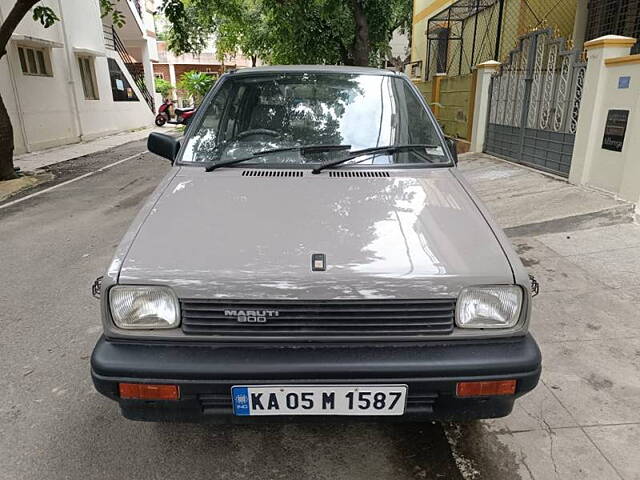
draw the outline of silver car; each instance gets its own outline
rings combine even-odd
[[[204,420],[254,422],[258,416],[293,418],[326,416],[391,417],[395,419],[460,420],[507,416],[516,398],[535,388],[541,371],[541,354],[528,329],[531,312],[531,281],[509,242],[456,167],[455,143],[445,138],[419,91],[404,75],[368,68],[292,66],[247,69],[223,75],[204,101],[182,140],[154,132],[148,139],[149,150],[172,161],[172,169],[145,204],[119,246],[100,287],[103,331],[91,358],[92,378],[98,391],[118,402],[125,417],[137,420]]]

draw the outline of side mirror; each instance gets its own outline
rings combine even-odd
[[[147,147],[149,151],[169,160],[173,163],[180,149],[180,141],[171,136],[164,134],[153,132],[148,136]]]
[[[446,137],[446,142],[452,156],[454,160],[454,163],[457,164],[458,162],[457,143],[455,139],[451,137]]]

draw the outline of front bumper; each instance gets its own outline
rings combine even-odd
[[[405,415],[392,419],[464,420],[501,417],[510,414],[514,399],[532,390],[537,384],[541,369],[541,353],[530,334],[520,338],[503,340],[391,345],[225,345],[111,341],[101,337],[95,348],[91,360],[93,382],[99,392],[119,402],[124,417],[137,420],[166,421],[229,421],[241,423],[258,421],[253,417],[233,417],[230,390],[233,385],[254,384],[352,384],[399,383],[408,385],[408,401]],[[118,382],[174,384],[180,387],[180,401],[157,401],[125,400],[118,397]],[[463,399],[455,397],[456,382],[495,380],[517,379],[516,395]],[[287,417],[265,417],[272,420],[294,420]],[[314,417],[296,417],[296,422]]]

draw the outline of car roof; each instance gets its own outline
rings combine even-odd
[[[331,73],[354,74],[383,75],[399,75],[393,71],[369,67],[347,66],[323,65],[273,65],[239,69],[229,73],[233,75],[245,75],[279,73],[304,73],[308,72],[317,73]]]

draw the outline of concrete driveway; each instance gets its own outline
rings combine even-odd
[[[640,228],[632,222],[631,207],[599,193],[573,187],[565,182],[483,156],[465,156],[460,166],[512,238],[526,265],[534,272],[542,284],[532,328],[545,355],[542,382],[534,392],[520,400],[513,414],[505,419],[459,425],[421,424],[370,425],[366,424],[283,425],[240,427],[133,423],[121,418],[115,404],[95,393],[89,377],[89,356],[100,331],[97,302],[90,297],[89,284],[103,271],[128,224],[169,167],[167,163],[145,152],[141,140],[49,168],[56,174],[55,189],[0,210],[0,321],[4,329],[0,339],[0,479],[214,478],[395,479],[640,479],[640,338],[636,332],[640,322]],[[103,166],[129,158],[122,163],[91,175]]]

